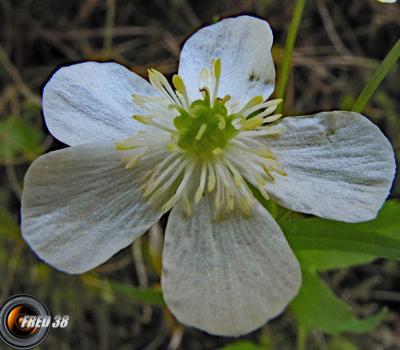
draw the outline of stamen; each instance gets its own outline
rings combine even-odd
[[[147,125],[151,125],[170,133],[172,133],[175,131],[153,120],[154,116],[150,115],[135,115],[131,117],[133,118],[133,119]]]
[[[240,136],[261,136],[274,135],[278,135],[282,134],[285,130],[285,128],[280,126],[267,126],[265,127],[261,127],[256,130],[246,131],[241,132]]]
[[[173,184],[179,177],[182,173],[183,172],[186,165],[183,161],[176,170],[169,177],[167,181],[160,187],[155,191],[154,192],[149,199],[150,202],[156,202],[162,197],[165,195],[166,191],[170,189]]]
[[[208,164],[207,162],[209,176],[208,177],[208,192],[212,192],[214,190],[216,183],[216,178],[214,168],[211,162],[212,161],[208,161]]]
[[[165,212],[169,211],[180,197],[182,193],[186,187],[187,183],[189,180],[191,176],[195,166],[195,163],[191,162],[188,162],[190,163],[186,165],[184,176],[176,191],[176,192],[167,203],[166,202],[162,208],[162,211]]]
[[[119,150],[129,150],[137,147],[136,138],[137,137],[132,136],[122,141],[118,142],[115,143],[116,149]]]
[[[261,104],[264,100],[262,96],[258,95],[252,98],[247,102],[243,108],[238,111],[238,114],[242,114],[246,112],[249,109],[254,106]]]
[[[264,119],[263,118],[259,116],[255,116],[255,117],[248,119],[242,120],[241,124],[242,126],[241,130],[252,130],[260,126],[264,123]]]
[[[200,72],[200,77],[199,82],[200,84],[199,89],[202,93],[203,97],[204,100],[204,93],[207,93],[210,97],[210,91],[208,85],[209,85],[210,75],[208,70],[204,68],[202,68]]]
[[[201,169],[200,181],[199,186],[196,192],[195,197],[195,203],[197,204],[201,199],[204,193],[204,189],[206,180],[207,166],[203,161],[203,163]]]
[[[185,191],[182,197],[184,206],[184,210],[186,214],[186,215],[190,217],[192,215],[192,211],[189,199],[188,198],[186,191]]]
[[[264,118],[264,122],[266,123],[270,123],[274,122],[278,120],[282,117],[282,114],[276,114],[271,116],[270,116],[266,118]]]
[[[282,101],[282,99],[274,99],[276,100],[272,100],[254,105],[250,108],[248,108],[244,111],[242,111],[242,114],[246,117],[247,117],[258,110],[267,108],[270,112],[269,114],[273,112]],[[250,99],[249,103],[251,101]]]
[[[217,97],[218,90],[221,73],[221,61],[219,58],[215,60],[213,60],[212,65],[212,77],[213,75],[215,79],[213,92],[211,100],[213,101],[213,105],[214,104]]]
[[[183,98],[185,105],[186,109],[189,105],[189,99],[187,93],[186,87],[182,79],[179,75],[175,74],[172,79],[173,84],[175,88]]]
[[[165,76],[156,70],[154,69],[148,69],[149,79],[152,85],[158,89],[161,94],[173,103],[180,104],[180,102],[176,96],[175,92],[174,92]]]
[[[150,195],[157,187],[169,174],[177,165],[178,167],[175,172],[176,174],[182,165],[182,170],[185,165],[185,162],[181,160],[183,159],[178,158],[164,170],[163,174],[156,179],[152,180],[151,182],[151,178],[146,185],[146,189],[144,193],[143,194],[145,197]]]
[[[130,169],[134,167],[139,161],[142,156],[142,154],[137,154],[139,155],[132,156],[130,160],[126,163],[125,167],[126,169]]]

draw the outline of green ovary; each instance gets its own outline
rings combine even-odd
[[[227,145],[228,141],[237,135],[238,131],[232,123],[237,116],[233,114],[229,115],[224,103],[230,98],[226,96],[223,100],[217,99],[211,106],[208,94],[206,94],[204,100],[197,100],[192,103],[187,111],[180,107],[178,110],[180,114],[174,119],[174,125],[177,130],[176,134],[178,146],[193,155],[204,158],[211,158],[222,152],[223,148]]]

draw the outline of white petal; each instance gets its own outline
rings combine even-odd
[[[179,73],[187,86],[188,93],[193,99],[200,98],[199,87],[199,73],[202,68],[210,68],[212,58],[221,58],[221,78],[218,96],[230,95],[233,101],[244,103],[249,99],[259,94],[267,98],[273,93],[275,78],[275,70],[271,54],[271,50],[273,39],[272,32],[267,22],[251,16],[240,16],[235,18],[225,19],[213,25],[208,26],[199,30],[187,40],[183,47],[180,59]]]
[[[280,124],[287,129],[278,139],[264,138],[264,142],[277,155],[288,175],[287,177],[277,176],[275,182],[266,184],[266,191],[281,205],[293,210],[316,215],[321,217],[348,222],[364,221],[373,219],[383,204],[389,193],[395,173],[395,163],[393,151],[389,142],[379,129],[365,117],[357,113],[351,112],[335,111],[337,112],[324,112],[314,115],[284,118]]]
[[[257,203],[251,218],[247,219],[239,215],[233,215],[221,222],[215,222],[212,218],[214,214],[211,200],[205,197],[194,209],[193,215],[189,218],[183,213],[181,208],[175,207],[170,215],[167,227],[163,253],[163,264],[162,285],[164,297],[168,306],[181,323],[199,328],[212,334],[228,336],[236,336],[250,332],[261,326],[268,320],[281,313],[298,291],[301,277],[298,263],[286,241],[280,228],[267,211]]]
[[[69,145],[76,145],[104,140],[111,140],[122,139],[130,135],[143,125],[132,120],[132,115],[144,112],[132,102],[132,93],[151,96],[157,93],[147,81],[121,65],[112,62],[106,63],[86,62],[62,68],[56,71],[44,88],[43,95],[43,110],[47,126],[52,134],[61,141]]]
[[[22,232],[25,239],[39,257],[56,268],[71,273],[82,273],[95,267],[107,260],[114,254],[131,243],[136,238],[145,232],[162,215],[141,199],[140,181],[145,165],[140,163],[137,168],[126,170],[121,162],[120,154],[110,145],[96,143],[77,146],[49,153],[37,159],[31,166],[26,175],[22,203]]]

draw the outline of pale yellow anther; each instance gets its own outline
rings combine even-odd
[[[169,133],[173,133],[174,131],[166,126],[154,121],[154,116],[150,115],[136,115],[132,116],[133,119],[142,123],[146,125],[151,125],[156,127]]]
[[[132,156],[130,160],[126,163],[125,168],[128,169],[132,169],[139,161],[142,156],[141,154],[139,155]]]
[[[144,124],[149,125],[151,120],[154,118],[152,116],[144,115],[135,115],[131,117],[133,118],[133,119]]]
[[[119,143],[116,143],[115,145],[116,149],[121,151],[124,150],[128,150],[133,148],[135,147],[127,144],[125,144],[122,142]]]
[[[153,71],[162,85],[167,86],[169,86],[169,83],[165,76],[160,72],[156,70],[153,69]]]
[[[144,108],[144,102],[140,95],[133,94],[132,97],[134,103],[140,107]]]
[[[204,91],[208,91],[207,92],[210,96],[210,91],[208,86],[209,78],[209,72],[207,69],[203,68],[200,72],[200,84],[199,88],[204,94]]]
[[[216,183],[216,179],[214,173],[212,176],[210,173],[209,178],[209,179],[207,188],[208,192],[212,192],[214,190]]]
[[[224,104],[230,100],[231,98],[231,96],[230,95],[226,95],[221,99],[219,100]]]
[[[155,70],[153,69],[148,69],[148,75],[150,83],[154,86],[158,88],[161,88],[162,86],[160,80],[159,80]]]
[[[186,88],[184,83],[182,79],[179,75],[175,74],[172,79],[173,84],[176,90],[180,92],[183,96],[186,96]]]
[[[186,193],[183,196],[182,201],[183,199],[183,207],[186,215],[190,217],[192,214],[192,209],[190,203],[190,202]]]
[[[263,149],[259,148],[261,149],[256,149],[255,148],[254,153],[264,158],[277,160],[278,159],[276,155],[271,151],[267,149]]]
[[[215,195],[215,199],[214,203],[215,207],[216,217],[218,217],[221,210],[222,199],[220,197],[220,191],[218,187]]]
[[[261,117],[257,116],[255,117],[254,117],[247,119],[241,121],[242,126],[242,130],[252,130],[260,126],[264,123],[264,119]]]
[[[236,187],[240,188],[243,184],[243,179],[239,172],[233,164],[227,159],[225,159],[225,162],[229,169],[232,173],[234,177],[234,182],[236,186]]]
[[[168,212],[173,206],[175,203],[177,199],[176,194],[174,195],[162,206],[161,211],[164,213]]]
[[[136,148],[137,146],[135,137],[130,137],[122,141],[114,143],[117,150],[128,150]]]
[[[288,176],[287,172],[285,170],[278,166],[270,166],[269,169],[283,176]]]
[[[256,173],[255,172],[254,177],[255,179],[258,187],[264,186],[266,183],[267,182],[265,178],[263,178],[260,174]]]
[[[265,103],[265,107],[276,106],[278,106],[281,102],[282,104],[283,99],[281,98],[276,99],[270,100]]]
[[[261,95],[257,95],[249,100],[245,105],[238,113],[240,113],[240,114],[253,107],[257,105],[262,103],[264,100],[264,99]]]
[[[240,174],[236,171],[235,173],[234,171],[234,182],[236,186],[236,187],[240,188],[242,185],[243,179]]]
[[[257,186],[257,187],[259,191],[266,200],[269,200],[270,198],[266,191],[265,190],[262,186]]]
[[[208,192],[212,192],[214,189],[216,185],[216,178],[214,169],[212,164],[210,163],[208,163],[208,172],[209,172],[207,188]]]
[[[212,59],[211,75],[214,79],[213,83],[214,83],[212,90],[211,100],[214,104],[217,99],[217,95],[219,87],[219,83],[221,74],[221,61],[218,57],[217,59]]]
[[[278,125],[271,125],[266,127],[266,130],[269,131],[268,135],[279,135],[283,133],[286,130],[285,127]]]
[[[219,80],[221,75],[221,60],[220,58],[216,58],[218,59],[214,60],[214,71],[216,79]]]
[[[265,175],[268,180],[268,181],[273,182],[275,181],[275,177],[271,174],[271,169],[265,165],[262,165],[262,167],[264,171]]]
[[[264,118],[264,122],[269,123],[271,123],[278,120],[282,117],[282,114],[274,114],[276,115],[272,115],[266,118]]]
[[[231,191],[227,190],[226,198],[227,200],[227,206],[229,211],[232,212],[234,208],[234,197]]]

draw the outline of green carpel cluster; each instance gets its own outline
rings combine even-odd
[[[177,143],[179,147],[196,156],[207,158],[211,158],[216,155],[222,152],[228,141],[237,135],[238,131],[231,122],[238,117],[234,114],[229,115],[225,104],[229,99],[229,95],[222,99],[217,99],[211,105],[208,93],[205,93],[204,99],[192,102],[188,110],[181,108],[177,108],[180,114],[174,120],[174,125],[176,128]]]

